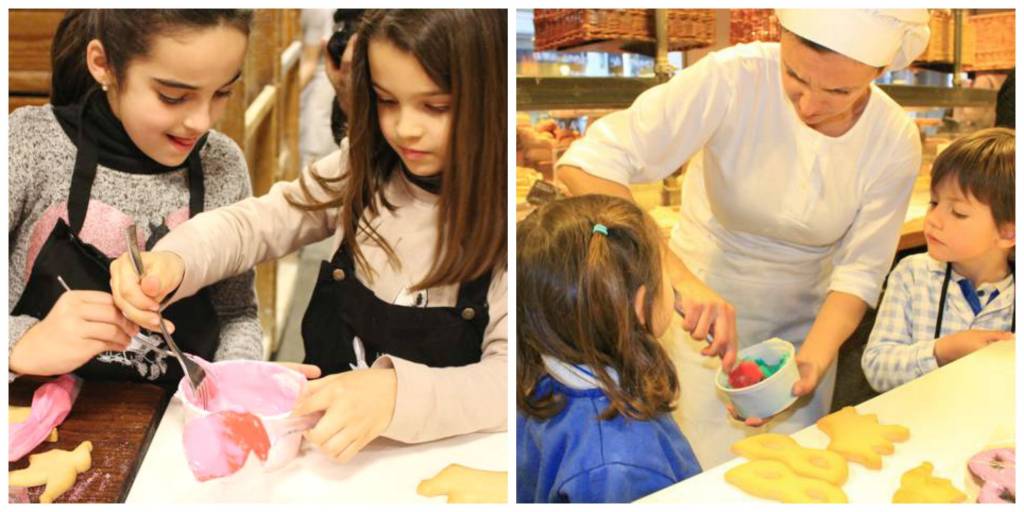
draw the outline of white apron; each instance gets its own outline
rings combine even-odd
[[[671,247],[694,274],[736,308],[738,344],[741,349],[775,336],[791,342],[799,350],[822,304],[827,291],[831,268],[823,259],[823,265],[792,264],[739,255],[734,251],[725,255],[716,238],[690,217],[685,209],[670,243]],[[801,398],[791,407],[764,426],[753,428],[730,418],[726,409],[727,399],[714,386],[714,376],[720,365],[720,358],[700,355],[707,342],[693,340],[676,321],[665,337],[665,345],[677,368],[681,392],[679,406],[674,414],[702,466],[706,470],[734,458],[730,445],[743,437],[768,431],[789,434],[802,429],[828,413],[834,389],[836,365],[832,364],[813,395]],[[698,166],[687,177],[686,187],[702,187]],[[684,201],[701,201],[684,191]]]

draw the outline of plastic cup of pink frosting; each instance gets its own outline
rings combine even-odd
[[[771,365],[776,364],[783,357],[787,358],[786,362],[773,374],[758,383],[742,388],[734,389],[729,386],[728,374],[719,368],[715,376],[715,387],[730,400],[739,415],[744,418],[768,418],[786,409],[796,401],[797,397],[792,395],[792,387],[799,379],[799,373],[795,361],[795,348],[790,342],[777,338],[772,338],[739,351],[737,359],[760,359]]]
[[[303,432],[314,425],[317,418],[308,416],[294,417],[290,414],[297,399],[306,384],[306,379],[301,373],[278,364],[263,361],[245,360],[233,360],[213,363],[201,361],[201,365],[214,380],[216,389],[204,410],[200,405],[183,377],[175,396],[183,403],[186,424],[197,418],[224,411],[252,414],[260,420],[270,442],[267,458],[261,466],[266,470],[272,470],[280,467],[295,458],[301,446]]]

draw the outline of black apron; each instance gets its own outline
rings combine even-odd
[[[951,279],[952,268],[951,263],[947,263],[943,283],[941,287],[935,331],[934,332],[934,338],[937,339],[941,337],[941,332],[946,299],[948,293],[948,289]],[[1015,333],[1015,297],[1011,309],[1011,325],[1010,332]],[[1009,266],[1010,272],[1015,281],[1015,271],[1013,261]]]
[[[27,315],[39,319],[44,319],[64,291],[57,278],[61,276],[71,289],[111,292],[109,267],[112,260],[92,245],[80,239],[78,235],[83,226],[99,158],[96,141],[86,127],[85,110],[91,107],[87,97],[81,105],[76,133],[72,137],[78,149],[67,205],[70,225],[60,218],[34,261],[29,280],[11,315]],[[219,321],[206,288],[164,309],[164,317],[176,324],[174,339],[183,351],[211,360],[219,343]],[[180,365],[171,358],[161,358],[167,370],[160,376],[143,376],[153,370],[136,367],[145,363],[137,362],[132,366],[114,362],[105,362],[94,358],[74,372],[87,379],[154,382],[173,389],[183,376]],[[190,217],[202,211],[204,199],[201,164],[198,147],[188,157],[190,192]]]
[[[353,258],[343,244],[329,261],[322,262],[315,288],[302,322],[302,332],[305,350],[305,363],[320,367],[324,375],[348,371],[358,364],[352,340],[358,336],[365,348],[366,362],[371,365],[377,356],[386,354],[433,367],[465,366],[481,360],[484,331],[489,321],[487,294],[491,279],[491,271],[461,285],[455,307],[416,307],[391,304],[380,299],[356,278]]]

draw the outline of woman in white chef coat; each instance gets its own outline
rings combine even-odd
[[[792,391],[802,399],[767,423],[769,430],[789,434],[809,425],[828,412],[835,380],[835,360],[839,347],[854,330],[868,307],[876,306],[882,282],[890,267],[921,158],[918,130],[902,108],[872,83],[883,71],[903,68],[923,51],[929,38],[927,10],[776,10],[784,32],[781,42],[739,45],[709,54],[670,80],[641,94],[629,109],[608,115],[591,126],[585,137],[575,142],[557,164],[557,174],[573,194],[600,193],[629,196],[628,183],[662,180],[690,159],[682,194],[681,217],[670,237],[672,279],[680,297],[677,307],[685,313],[684,329],[691,332],[675,347],[681,382],[681,424],[704,468],[730,460],[729,446],[740,437],[761,431],[727,416],[725,399],[716,394],[712,378],[720,360],[700,356],[715,353],[731,368],[736,342],[740,348],[777,336],[795,343],[801,378]],[[712,333],[713,347],[700,341]]]

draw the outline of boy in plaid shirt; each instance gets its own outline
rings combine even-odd
[[[930,207],[923,223],[928,252],[903,258],[892,272],[869,340],[862,357],[862,366],[869,383],[877,391],[887,391],[997,341],[1012,338],[1014,327],[1014,276],[1011,259],[1015,243],[1014,187],[1015,132],[1009,128],[984,129],[956,140],[936,158],[932,170]]]

